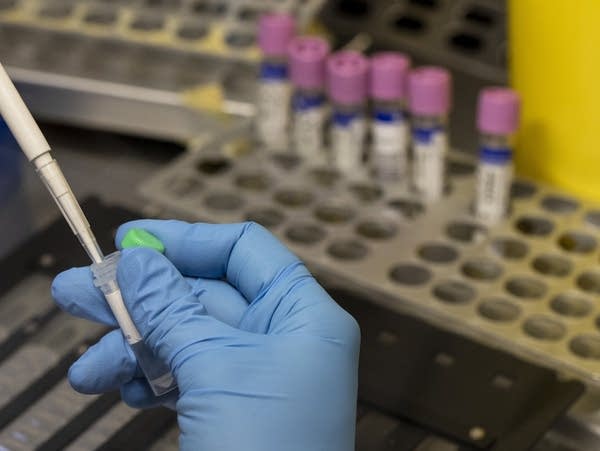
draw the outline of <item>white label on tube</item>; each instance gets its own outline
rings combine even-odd
[[[287,131],[290,102],[291,88],[287,80],[269,80],[260,82],[258,89],[257,112],[256,118],[258,135],[259,139],[269,147],[284,148],[287,144]]]
[[[510,194],[510,189],[513,173],[513,169],[512,164],[499,164],[480,162],[478,169],[476,195],[476,201],[475,210],[477,218],[483,222],[490,224],[496,223],[502,220],[507,213],[508,209]]]
[[[421,193],[426,201],[432,202],[440,199],[443,193],[445,180],[445,160],[447,149],[447,136],[443,131],[434,132],[428,141],[421,141],[415,138],[414,145],[414,181],[415,187],[419,193]]]
[[[341,170],[348,173],[353,173],[362,170],[363,164],[363,149],[365,130],[366,125],[364,119],[358,117],[351,120],[347,125],[333,124],[332,129],[332,140],[333,158],[336,166]]]
[[[325,113],[323,105],[313,108],[297,111],[294,113],[293,140],[294,148],[302,155],[309,159],[318,156],[321,152],[323,146],[322,141],[323,131],[324,127]]]
[[[404,175],[406,171],[406,152],[408,144],[409,134],[408,125],[406,121],[401,121],[385,122],[374,120],[372,124],[373,152],[372,159],[374,167],[378,175],[397,177]]]

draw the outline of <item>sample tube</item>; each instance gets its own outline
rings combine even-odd
[[[327,88],[332,108],[331,145],[333,163],[341,170],[354,175],[363,171],[363,150],[366,130],[365,115],[367,95],[369,62],[364,56],[357,52],[351,51],[342,51],[332,55],[327,62]]]
[[[383,52],[375,55],[371,60],[370,83],[370,94],[373,104],[373,109],[371,127],[372,145],[371,162],[373,170],[377,177],[388,180],[398,180],[406,174],[407,154],[409,139],[409,128],[405,108],[405,100],[407,79],[410,61],[404,54],[392,52]]]
[[[323,148],[323,139],[325,116],[325,69],[326,61],[329,51],[329,44],[323,39],[316,37],[299,37],[292,40],[289,47],[289,56],[290,76],[294,91],[292,98],[293,124],[292,136],[294,149],[306,159],[311,160],[319,157]]]
[[[507,214],[510,198],[510,190],[513,172],[512,154],[513,142],[513,135],[517,130],[519,122],[520,108],[520,100],[518,94],[511,89],[499,87],[485,88],[479,95],[477,119],[477,126],[481,136],[477,181],[475,211],[476,217],[483,222],[490,224],[498,223]]]
[[[441,198],[444,190],[445,180],[445,159],[448,147],[447,128],[447,118],[450,107],[451,76],[447,70],[437,67],[424,67],[414,70],[409,77],[409,107],[412,114],[413,126],[413,183],[416,190],[426,202],[433,202]]]
[[[289,82],[287,58],[287,48],[295,33],[295,20],[291,15],[280,13],[264,14],[259,21],[258,41],[263,57],[260,67],[260,71],[257,98],[257,104],[256,127],[258,138],[267,148],[283,148],[287,146],[287,129],[289,122],[290,86]]]

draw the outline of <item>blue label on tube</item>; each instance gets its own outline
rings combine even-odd
[[[505,148],[492,148],[482,147],[479,154],[480,156],[480,161],[491,164],[495,164],[502,165],[509,163],[512,159],[512,153],[511,149]]]
[[[260,66],[260,79],[265,80],[287,80],[288,76],[288,68],[286,64],[281,63],[277,63],[263,62]]]
[[[310,110],[316,108],[320,108],[325,102],[325,96],[321,94],[309,95],[296,93],[292,99],[292,106],[293,110],[297,112]]]

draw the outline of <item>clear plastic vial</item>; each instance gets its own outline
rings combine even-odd
[[[413,180],[413,186],[426,202],[434,202],[440,199],[444,193],[445,183],[445,162],[448,149],[447,127],[447,118],[450,107],[450,98],[451,78],[449,72],[444,69],[436,67],[424,67],[414,70],[409,77],[409,105],[412,116]]]
[[[289,45],[289,58],[290,76],[293,88],[292,103],[292,138],[293,148],[306,159],[313,160],[320,158],[323,153],[323,142],[324,126],[326,118],[326,98],[325,94],[326,62],[329,52],[329,44],[323,39],[316,37],[296,37]]]
[[[327,82],[328,94],[332,105],[331,122],[331,143],[332,161],[338,169],[349,174],[356,175],[364,171],[364,149],[366,130],[366,119],[365,115],[367,95],[369,63],[367,59],[358,52],[350,51],[343,51],[332,55],[327,62]]]
[[[373,104],[371,128],[372,145],[370,159],[374,174],[379,178],[385,180],[401,180],[407,172],[407,154],[410,136],[409,125],[405,109],[406,84],[410,61],[405,55],[393,52],[383,52],[375,55],[371,60],[370,83],[370,94]]]
[[[519,123],[520,101],[517,93],[509,88],[486,88],[480,93],[478,106],[477,125],[481,135],[476,191],[475,214],[480,221],[492,225],[502,220],[507,214],[510,201],[510,191],[513,175],[512,150],[513,135],[516,131]]]
[[[268,148],[275,148],[280,149],[286,147],[288,143],[289,109],[291,92],[289,80],[287,54],[287,48],[295,32],[295,20],[291,15],[279,13],[263,15],[259,22],[259,34],[258,39],[263,58],[260,68],[257,98],[256,129],[258,139]]]

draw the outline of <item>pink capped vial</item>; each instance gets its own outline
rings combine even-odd
[[[510,191],[513,175],[512,152],[513,145],[512,140],[513,134],[518,130],[520,111],[520,98],[514,90],[502,87],[490,87],[481,91],[479,96],[477,116],[477,127],[481,134],[476,192],[475,213],[479,220],[490,225],[496,224],[506,216],[510,201]]]
[[[517,93],[512,89],[501,87],[491,87],[482,90],[479,96],[477,116],[477,125],[479,130],[483,133],[499,135],[509,135],[514,133],[517,129],[519,124],[520,110],[520,99]]]
[[[444,116],[448,114],[451,106],[451,75],[447,70],[439,67],[428,66],[414,69],[409,77],[409,104],[410,110],[414,115],[429,116]]]
[[[333,103],[343,105],[357,105],[366,102],[368,82],[369,63],[366,57],[359,53],[354,51],[342,51],[334,54],[330,57],[327,63],[327,85],[329,96]]]
[[[265,57],[285,57],[287,53],[287,49],[290,42],[294,36],[296,31],[296,24],[293,15],[282,13],[270,13],[264,15],[259,19],[258,30],[258,45],[260,49]]]
[[[364,171],[363,159],[364,153],[364,144],[366,131],[365,112],[368,88],[369,62],[364,56],[357,52],[351,51],[344,51],[333,54],[327,61],[327,90],[332,106],[332,120],[331,131],[332,155],[334,163],[340,170],[352,175],[356,175]]]
[[[413,184],[416,190],[426,202],[434,202],[440,200],[443,194],[445,183],[445,161],[448,148],[447,128],[447,117],[451,104],[451,75],[447,70],[439,67],[422,67],[414,70],[409,76],[409,85],[408,89],[409,107],[412,114],[413,130]]]
[[[328,42],[318,37],[304,36],[293,38],[288,47],[288,54],[290,73],[290,77],[293,85],[306,90],[323,89],[326,77],[326,63],[330,48]]]
[[[257,112],[255,122],[258,139],[269,149],[282,149],[288,146],[289,107],[291,94],[287,57],[288,45],[294,36],[296,28],[295,21],[292,15],[281,13],[269,13],[260,18],[258,26],[258,44],[263,56],[260,66],[259,82],[257,92]]]
[[[315,160],[322,155],[325,118],[325,98],[326,64],[330,49],[328,42],[318,37],[302,36],[293,39],[289,45],[288,50],[290,77],[294,90],[292,98],[293,127],[292,132],[292,138],[294,149],[308,160]]]
[[[408,75],[410,67],[410,59],[403,54],[395,52],[382,52],[374,55],[371,60],[369,88],[369,93],[372,100],[373,108],[371,124],[372,148],[370,159],[374,174],[379,178],[385,180],[400,180],[406,172],[409,137],[409,129],[406,117],[404,101],[407,93]]]
[[[407,89],[407,78],[410,65],[410,60],[405,54],[394,52],[382,52],[374,55],[371,60],[371,65],[369,89],[371,98],[375,100],[392,102],[395,101],[400,101],[405,98]]]

